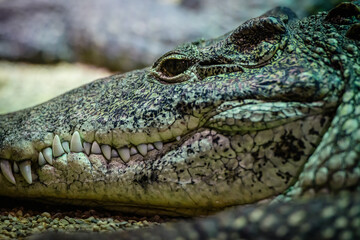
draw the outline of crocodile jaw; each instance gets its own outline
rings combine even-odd
[[[228,206],[250,203],[275,196],[281,193],[293,184],[305,162],[314,150],[327,126],[330,118],[322,114],[314,114],[268,129],[231,134],[220,130],[212,130],[205,127],[195,130],[179,141],[164,144],[162,150],[152,149],[144,158],[140,153],[132,155],[129,161],[125,163],[118,155],[107,160],[103,154],[76,152],[64,153],[60,156],[53,159],[52,164],[47,163],[41,166],[32,163],[32,185],[28,183],[20,174],[14,174],[16,185],[10,183],[4,176],[0,174],[0,194],[15,197],[25,197],[42,201],[101,206],[107,208],[130,212],[166,214],[171,215],[191,215],[206,214]]]

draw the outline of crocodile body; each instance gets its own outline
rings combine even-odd
[[[0,116],[0,156],[1,162],[0,195],[31,198],[44,201],[94,205],[140,213],[163,213],[177,215],[195,215],[211,213],[230,206],[256,203],[261,200],[294,200],[305,196],[312,197],[323,194],[335,194],[348,191],[355,196],[359,189],[360,165],[360,138],[359,117],[360,113],[359,2],[341,4],[328,13],[322,13],[300,20],[288,8],[276,8],[257,18],[249,20],[233,31],[215,39],[184,44],[165,54],[149,68],[97,80],[35,107]],[[354,227],[359,227],[359,209],[355,209]],[[300,212],[292,223],[301,223],[303,216]],[[351,209],[351,196],[349,201],[343,205]],[[243,225],[244,219],[236,224]]]

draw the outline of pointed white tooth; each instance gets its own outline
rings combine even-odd
[[[100,154],[102,153],[100,147],[96,141],[95,140],[92,144],[91,151],[91,153]]]
[[[179,136],[177,136],[176,139],[178,141],[180,141],[181,137]]]
[[[52,165],[53,161],[52,155],[52,151],[51,147],[47,147],[49,148],[45,148],[43,151],[43,155],[46,161],[51,165]]]
[[[62,143],[62,146],[66,153],[70,153],[70,151],[69,142],[66,141]]]
[[[154,145],[152,144],[147,144],[147,150],[150,151],[154,149]]]
[[[137,149],[135,147],[131,147],[130,150],[130,155],[134,155],[138,153]]]
[[[5,160],[1,160],[0,163],[1,170],[6,179],[11,183],[15,185],[16,185],[16,182],[11,169],[11,165],[10,165],[9,161]]]
[[[114,149],[112,149],[111,152],[111,157],[119,157],[118,152]]]
[[[40,152],[38,158],[38,163],[41,167],[42,166],[46,164],[46,161],[44,157],[42,152]]]
[[[14,161],[13,166],[14,173],[19,173],[19,168],[16,162],[15,163]]]
[[[61,144],[61,143],[60,139],[58,135],[54,135],[56,136],[54,137],[52,147],[53,151],[53,155],[54,157],[58,157],[64,154],[65,152]]]
[[[101,148],[103,154],[107,160],[110,160],[111,158],[111,147],[108,145],[102,145]]]
[[[118,149],[118,152],[122,160],[126,163],[129,161],[130,157],[130,152],[129,148],[125,147]]]
[[[163,143],[159,141],[160,142],[155,142],[154,145],[157,150],[161,150],[163,147]]]
[[[83,145],[85,152],[87,155],[90,155],[91,149],[91,144],[87,142],[84,142]]]
[[[19,164],[20,171],[22,175],[25,179],[27,183],[31,184],[32,183],[31,166],[31,161],[24,161]]]
[[[147,144],[141,144],[137,146],[137,148],[141,155],[142,154],[144,157],[147,153]]]
[[[80,133],[79,135],[78,131],[75,131],[72,136],[70,144],[70,151],[73,152],[82,152],[83,150],[82,144],[81,142]]]

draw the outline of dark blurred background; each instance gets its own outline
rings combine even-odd
[[[109,75],[114,72],[123,72],[151,65],[158,57],[180,43],[219,36],[235,28],[248,19],[258,16],[276,6],[286,6],[294,10],[300,18],[316,12],[329,9],[342,1],[336,0],[305,0],[299,1],[283,0],[100,0],[0,0],[0,113],[10,112],[37,104],[56,96],[70,89],[95,79]]]

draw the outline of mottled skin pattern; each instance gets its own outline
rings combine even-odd
[[[288,239],[292,236],[307,238],[315,232],[324,238],[350,239],[359,235],[360,215],[358,191],[360,171],[359,157],[360,147],[359,117],[360,113],[359,1],[340,5],[328,13],[321,13],[299,21],[289,9],[278,8],[246,22],[234,31],[216,39],[185,44],[164,55],[150,68],[98,80],[36,107],[0,116],[0,156],[3,164],[31,165],[32,181],[25,181],[21,173],[15,173],[16,184],[8,182],[2,174],[0,180],[0,194],[18,197],[25,197],[64,202],[94,204],[127,211],[189,215],[209,213],[228,206],[251,203],[276,197],[275,202],[325,194],[336,195],[341,191],[349,194],[336,198],[307,200],[293,203],[275,203],[269,206],[241,208],[237,214],[227,213],[208,220],[210,227],[202,222],[187,223],[180,229],[150,232],[153,237],[180,233],[190,239],[203,238],[252,238],[259,230],[271,229],[275,237]],[[76,150],[56,156],[51,164],[38,164],[38,152],[53,145],[58,136],[61,142],[72,142],[79,131],[83,144],[95,142],[113,149],[129,148],[145,144],[163,142],[164,147],[144,154],[135,154],[125,161],[118,157],[106,158],[106,150],[101,154],[88,154]],[[311,227],[308,218],[318,217],[319,226]],[[272,224],[288,223],[280,230]],[[132,236],[145,237],[147,232]],[[220,228],[211,227],[211,222]],[[272,234],[263,236],[271,239]]]

